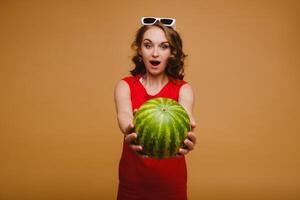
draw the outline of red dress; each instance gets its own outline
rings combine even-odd
[[[136,155],[124,141],[123,146],[123,150],[119,165],[119,177],[118,200],[187,200],[187,173],[185,157],[183,156],[164,159],[144,158]],[[166,97],[178,101],[179,91],[181,86],[187,82],[180,80],[174,80],[170,78],[168,83],[161,89],[159,93],[154,96],[148,94],[139,80],[141,76],[133,76],[122,78],[126,81],[130,88],[131,96],[132,108],[137,109],[147,100],[158,97]]]

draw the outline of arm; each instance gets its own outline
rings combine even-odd
[[[123,134],[125,134],[125,135],[129,133],[129,126],[132,122],[133,118],[132,108],[131,101],[130,93],[130,89],[128,85],[125,81],[121,80],[122,81],[119,81],[117,85],[116,85],[114,97],[115,97],[115,102],[117,114],[118,123],[119,127]]]
[[[195,122],[193,115],[194,100],[194,96],[193,91],[190,85],[188,84],[184,84],[180,89],[179,93],[179,97],[178,102],[184,107],[188,114],[192,123],[196,123]]]
[[[196,136],[194,132],[194,130],[196,127],[196,125],[195,120],[193,115],[194,97],[193,90],[189,84],[186,84],[182,86],[179,93],[179,98],[178,102],[184,107],[188,114],[190,119],[191,123],[192,130],[188,133],[188,137],[184,142],[184,143],[186,146],[186,148],[181,148],[179,151],[179,153],[183,155],[188,153],[189,151],[193,150],[196,143]]]
[[[114,95],[117,114],[117,118],[119,126],[120,129],[125,136],[124,139],[125,141],[133,151],[140,151],[142,150],[142,146],[138,145],[133,145],[132,142],[133,141],[137,138],[137,134],[133,132],[133,130],[134,126],[132,122],[133,120],[133,116],[131,98],[130,89],[128,85],[125,81],[121,80],[116,86]]]

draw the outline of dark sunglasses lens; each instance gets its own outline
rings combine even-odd
[[[143,23],[147,24],[151,24],[155,22],[157,20],[154,18],[144,18],[143,21]]]
[[[159,20],[162,21],[160,22],[166,25],[170,25],[174,22],[173,21],[172,19],[163,19]]]

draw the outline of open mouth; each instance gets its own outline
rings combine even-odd
[[[150,63],[154,66],[156,66],[160,64],[160,61],[150,61]]]

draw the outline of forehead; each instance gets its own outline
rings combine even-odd
[[[155,43],[167,42],[168,41],[165,34],[163,30],[157,27],[153,26],[144,33],[143,40],[147,39],[150,40]]]

